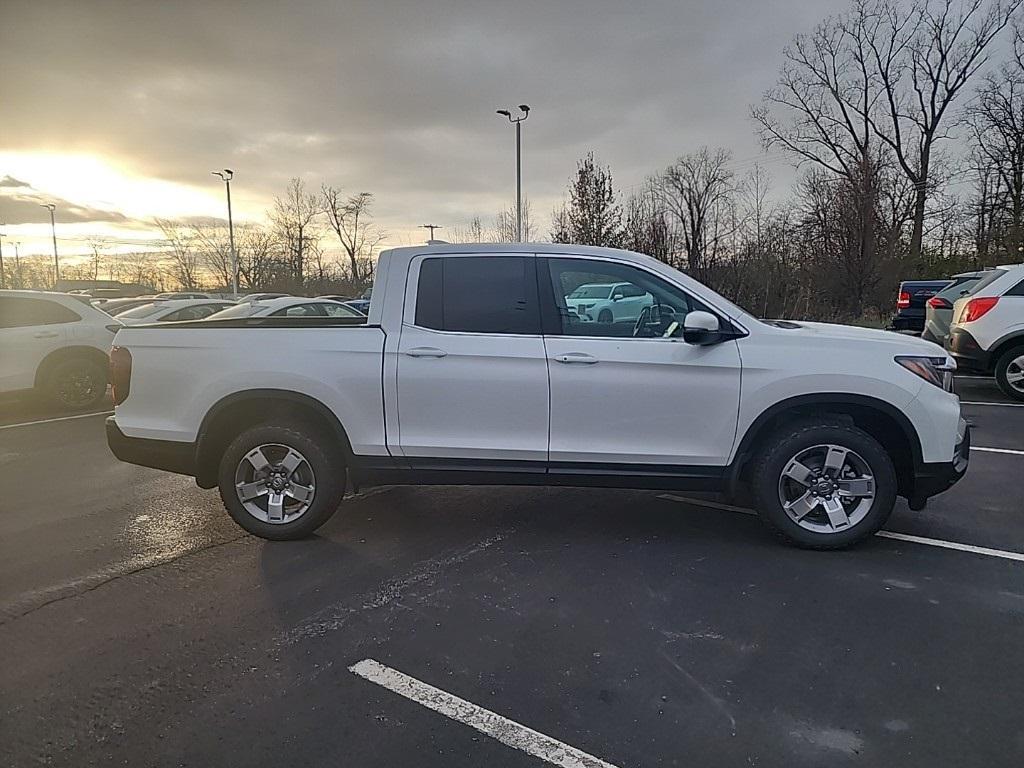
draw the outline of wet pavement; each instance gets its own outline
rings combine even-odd
[[[1016,766],[1024,762],[1024,664],[1018,650],[1024,631],[1024,562],[881,537],[848,552],[816,553],[780,546],[753,517],[644,491],[446,487],[381,489],[349,500],[317,536],[302,542],[270,543],[241,534],[223,510],[216,492],[199,490],[190,479],[118,463],[106,450],[102,415],[10,427],[61,415],[9,404],[0,434],[0,642],[6,653],[0,676],[0,765],[547,765],[543,760],[350,672],[348,667],[368,658],[614,765],[899,765]],[[918,513],[899,503],[887,530],[955,543],[1024,553],[1024,455],[975,452],[966,479]],[[1024,407],[965,404],[976,446],[1024,451]],[[1005,403],[989,380],[958,380],[965,402]]]

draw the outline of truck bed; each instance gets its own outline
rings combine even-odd
[[[384,445],[384,422],[382,369],[385,334],[382,328],[355,318],[270,317],[172,323],[127,327],[119,330],[113,344],[127,348],[132,356],[131,390],[126,400],[116,407],[117,423],[126,436],[172,441],[195,441],[210,408],[237,392],[254,389],[284,391],[308,396],[331,408],[347,426],[353,450],[375,453]]]

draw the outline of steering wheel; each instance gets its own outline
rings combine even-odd
[[[652,313],[652,309],[653,305],[646,305],[641,311],[636,321],[631,334],[634,338],[641,336],[641,332],[649,325]]]
[[[658,331],[652,332],[648,335],[652,338],[659,336],[667,337],[677,316],[675,310],[671,305],[661,304],[652,304],[643,308],[634,326],[632,333],[633,338],[643,336],[644,331],[656,327]]]

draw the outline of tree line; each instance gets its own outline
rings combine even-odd
[[[777,190],[763,166],[744,172],[727,148],[701,147],[680,156],[625,196],[614,185],[611,169],[590,152],[580,159],[545,233],[525,201],[523,238],[629,248],[677,266],[758,314],[835,320],[876,319],[891,311],[898,280],[941,276],[1020,259],[1024,251],[1024,23],[1020,17],[1022,0],[852,0],[847,9],[794,38],[786,48],[776,82],[749,111],[763,149],[792,161],[800,175],[791,190]],[[348,194],[328,185],[312,191],[294,178],[269,211],[266,224],[236,226],[240,281],[245,288],[357,293],[371,283],[377,253],[386,236],[373,221],[371,192]],[[188,288],[231,284],[227,226],[219,220],[157,221],[163,237],[159,253],[116,256],[119,279]],[[466,225],[441,231],[441,237],[455,242],[514,241],[516,209],[508,207],[486,222],[477,215]],[[99,254],[78,266],[98,274]]]
[[[243,223],[234,227],[240,289],[347,294],[358,297],[372,282],[378,248],[387,236],[375,223],[372,210],[374,198],[372,192],[344,193],[340,188],[325,184],[312,192],[300,178],[293,178],[283,193],[275,198],[265,224]],[[110,243],[99,237],[89,241],[90,255],[83,260],[61,263],[62,279],[91,280],[109,279],[163,289],[229,291],[232,284],[232,257],[228,222],[213,218],[154,219],[154,226],[162,234],[151,250],[123,253],[110,252]],[[39,256],[22,258],[17,265],[4,263],[9,285],[27,288],[48,288],[55,283],[51,258]]]
[[[552,241],[630,248],[674,265],[762,316],[792,316],[834,320],[879,319],[891,311],[897,283],[904,278],[935,277],[1020,259],[1024,249],[1024,33],[1017,13],[1022,0],[853,0],[846,12],[827,18],[786,47],[777,82],[749,112],[764,149],[789,158],[800,169],[795,188],[780,196],[763,166],[741,175],[727,148],[700,147],[650,175],[638,190],[625,197],[614,186],[611,170],[589,153],[579,160],[562,203],[553,212],[549,235]],[[999,40],[1012,52],[1005,62],[990,61]]]
[[[315,191],[309,190],[302,179],[293,177],[283,193],[275,198],[265,225],[246,223],[235,228],[235,249],[237,256],[240,287],[247,289],[342,293],[357,296],[372,283],[377,250],[387,235],[375,223],[372,210],[374,195],[367,191],[347,195],[340,188],[325,184]],[[227,288],[232,282],[232,262],[229,232],[225,222],[218,220],[179,221],[156,220],[167,244],[161,253],[169,276],[176,285],[188,289],[210,283]]]

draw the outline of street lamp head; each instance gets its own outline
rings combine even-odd
[[[510,119],[511,119],[511,114],[509,110],[501,109],[496,111],[497,114],[505,116]]]
[[[45,204],[40,204],[40,206],[46,208],[52,212],[55,211],[55,204],[49,203]]]
[[[519,105],[519,109],[525,113],[528,114],[530,110],[529,106],[524,104],[520,104],[522,105]]]

